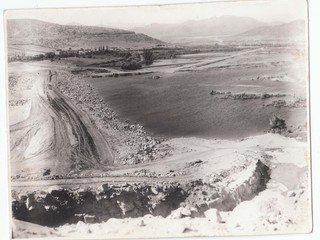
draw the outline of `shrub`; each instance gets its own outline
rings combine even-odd
[[[141,64],[136,62],[137,61],[133,61],[129,62],[125,62],[121,65],[121,69],[126,70],[136,70],[141,68]]]
[[[153,62],[153,54],[151,49],[144,49],[143,52],[143,56],[145,60],[145,64],[148,65],[152,64]]]
[[[263,93],[261,96],[262,99],[266,99],[271,97],[271,95],[266,93]]]
[[[274,116],[270,119],[269,123],[270,127],[269,132],[275,133],[279,133],[280,134],[285,131],[286,131],[287,128],[285,120],[275,115],[272,115]]]

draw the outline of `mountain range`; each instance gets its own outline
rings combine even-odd
[[[287,23],[269,26],[263,26],[255,28],[239,34],[237,36],[233,36],[232,38],[244,40],[249,40],[254,38],[255,40],[272,39],[282,39],[301,40],[305,39],[306,33],[306,25],[304,20],[297,20]]]
[[[94,48],[102,46],[130,48],[141,48],[150,47],[168,42],[178,43],[192,41],[199,43],[209,43],[227,41],[283,40],[305,40],[306,36],[306,25],[304,20],[298,20],[287,23],[281,23],[277,22],[267,23],[259,21],[253,18],[245,17],[225,16],[199,20],[192,20],[179,24],[161,24],[155,23],[144,27],[134,28],[130,30],[117,29],[104,26],[86,26],[75,23],[71,25],[64,25],[46,22],[33,19],[13,19],[7,20],[7,37],[9,46],[26,45],[30,45],[49,48],[49,49],[66,48]]]
[[[143,33],[148,35],[165,41],[174,42],[185,41],[186,39],[203,38],[213,37],[223,39],[228,39],[234,37],[237,39],[248,38],[255,40],[255,38],[271,38],[276,39],[281,38],[294,38],[304,36],[305,28],[305,24],[303,20],[294,21],[289,23],[275,22],[266,23],[250,17],[226,16],[219,17],[213,17],[208,19],[187,21],[179,24],[161,24],[155,23],[142,27],[133,28],[132,30],[139,33]]]
[[[136,35],[136,32],[119,29],[93,26],[73,25],[63,25],[32,19],[9,19],[7,22],[7,33],[8,45],[33,45],[55,49],[60,48],[76,47],[77,48],[92,48],[101,46],[118,47],[147,47],[159,44],[163,44],[163,42],[157,39],[153,38],[141,33]]]

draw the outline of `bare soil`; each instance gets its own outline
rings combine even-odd
[[[9,67],[10,133],[11,189],[12,193],[13,235],[16,238],[35,236],[88,237],[129,237],[203,236],[245,234],[304,232],[310,231],[311,221],[310,176],[309,141],[303,141],[299,135],[289,137],[268,133],[236,140],[206,139],[192,137],[165,139],[152,136],[139,124],[119,120],[115,112],[109,107],[86,81],[70,73],[71,67],[45,62],[43,63],[24,63],[20,69]],[[224,62],[259,50],[249,51],[212,60],[207,59],[200,63],[169,67],[167,73],[184,70],[197,71],[215,67]]]

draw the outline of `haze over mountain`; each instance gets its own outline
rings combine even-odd
[[[132,48],[150,47],[159,44],[164,44],[164,42],[153,37],[165,40],[169,42],[192,42],[198,44],[220,42],[226,40],[236,40],[240,41],[257,40],[282,40],[286,39],[297,40],[304,40],[306,31],[305,20],[298,20],[288,23],[283,23],[279,24],[279,22],[265,23],[252,18],[227,16],[215,17],[204,20],[193,20],[185,22],[181,24],[152,24],[143,28],[134,28],[135,32],[144,32],[139,34],[131,31],[101,26],[67,25],[62,25],[31,19],[14,19],[7,21],[8,44],[12,46],[15,45],[31,45],[53,49],[60,48],[93,48],[101,46]]]
[[[180,24],[160,24],[156,23],[149,25],[145,27],[133,28],[132,31],[143,33],[153,37],[166,41],[178,42],[180,40],[186,40],[187,38],[214,37],[224,38],[225,37],[238,35],[249,31],[255,29],[261,29],[256,32],[264,31],[264,26],[266,31],[270,30],[272,33],[272,26],[285,24],[281,22],[272,22],[268,23],[256,20],[256,19],[248,17],[228,16],[222,16],[220,17],[213,17],[208,19],[200,20],[192,20],[184,22]],[[255,35],[255,31],[251,33],[247,33],[250,34]],[[283,34],[285,35],[286,31]]]
[[[306,25],[304,20],[297,20],[288,23],[270,26],[264,26],[256,28],[255,28],[232,37],[233,38],[240,40],[248,40],[253,39],[257,40],[268,39],[283,39],[300,40],[304,40],[306,35]]]
[[[7,21],[7,30],[8,44],[11,45],[27,44],[51,48],[66,48],[70,47],[83,48],[90,48],[102,46],[119,47],[146,47],[153,46],[157,44],[162,44],[163,42],[157,39],[152,38],[144,34],[136,34],[136,32],[119,29],[93,26],[73,25],[63,25],[51,23],[33,19],[11,19]]]
[[[246,17],[224,16],[220,17],[213,17],[208,19],[200,20],[192,20],[184,22],[180,24],[159,24],[155,23],[145,27],[137,28],[133,28],[134,31],[146,34],[150,36],[165,40],[172,40],[176,38],[194,37],[205,36],[214,36],[233,35],[241,33],[251,29],[266,25],[264,23],[252,18]]]

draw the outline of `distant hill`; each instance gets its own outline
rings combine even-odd
[[[208,19],[187,21],[183,23],[179,24],[159,24],[155,23],[145,27],[133,28],[132,30],[136,32],[143,33],[156,38],[167,41],[176,41],[183,38],[205,37],[210,36],[217,36],[236,35],[254,28],[264,26],[269,24],[257,20],[253,18],[246,17],[230,16],[224,16],[220,17],[213,17]]]
[[[155,39],[143,34],[136,34],[135,32],[118,29],[93,26],[69,25],[62,25],[31,19],[12,19],[7,21],[7,29],[8,45],[34,45],[53,49],[73,47],[78,48],[90,48],[102,46],[117,47],[125,47],[123,48],[132,47],[132,48],[139,47],[146,47],[153,46],[157,44],[161,44],[165,43],[157,39]]]
[[[79,26],[83,25],[77,22],[70,22],[65,25]]]
[[[252,29],[232,37],[231,38],[239,40],[268,40],[266,39],[274,40],[304,40],[306,35],[306,25],[304,20],[298,20],[287,23],[271,26],[264,26]]]

